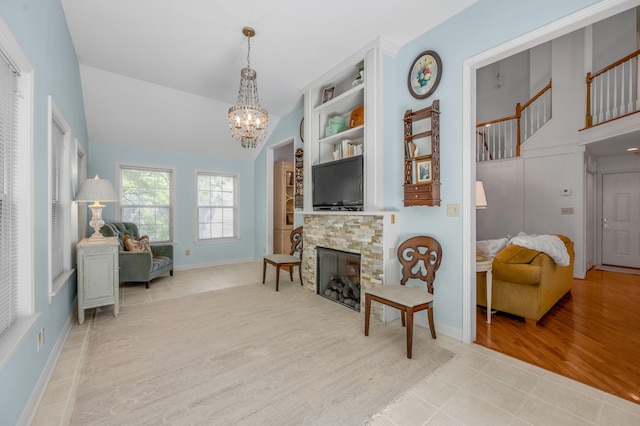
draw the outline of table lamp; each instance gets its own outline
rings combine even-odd
[[[482,181],[476,181],[476,189],[475,193],[476,197],[476,209],[486,209],[487,207],[487,202],[485,193]]]
[[[105,205],[100,202],[117,202],[118,198],[115,190],[111,182],[105,179],[100,179],[97,174],[94,179],[87,179],[81,187],[75,199],[76,202],[93,202],[93,204],[87,206],[92,210],[92,217],[89,223],[95,232],[88,239],[92,241],[97,241],[105,238],[99,231],[105,222],[102,218],[102,211]]]

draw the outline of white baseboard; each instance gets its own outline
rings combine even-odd
[[[76,317],[76,303],[74,306],[50,354],[37,383],[32,392],[31,396],[24,409],[20,419],[17,425],[22,425],[27,426],[31,424],[35,416],[40,403],[57,364],[59,358],[70,332],[74,321]]]
[[[249,258],[245,258],[247,259],[242,259],[228,260],[216,262],[210,262],[198,264],[183,265],[179,266],[174,266],[174,270],[177,271],[196,269],[215,266],[219,266],[233,264],[250,262],[259,260],[263,259]]]

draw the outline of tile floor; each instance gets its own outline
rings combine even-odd
[[[457,356],[373,417],[371,424],[375,426],[448,425],[640,425],[640,406],[474,344],[468,345],[440,334],[437,340],[439,344],[454,352]],[[175,272],[173,277],[162,277],[153,281],[150,290],[142,285],[123,285],[120,290],[121,306],[131,306],[159,300],[257,282],[261,280],[262,262],[248,262],[243,264],[227,265]],[[87,310],[84,325],[74,324],[33,421],[32,426],[68,425],[73,411],[76,391],[84,354],[89,338],[94,315],[94,310]],[[282,275],[281,285],[288,285],[288,275]],[[269,268],[267,276],[273,279],[273,268]]]

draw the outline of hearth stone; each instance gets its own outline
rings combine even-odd
[[[317,294],[316,265],[316,247],[325,247],[352,253],[359,253],[361,257],[360,283],[361,287],[361,300],[364,300],[364,293],[367,289],[382,285],[386,280],[397,283],[400,273],[397,260],[391,258],[385,259],[384,253],[394,250],[398,235],[398,228],[394,213],[369,213],[355,214],[314,212],[310,213],[304,213],[304,247],[302,269],[304,287]],[[375,303],[372,307],[371,316],[379,320],[384,320],[384,308],[379,304]]]

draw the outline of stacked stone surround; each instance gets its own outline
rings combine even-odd
[[[361,257],[361,312],[364,313],[364,290],[383,284],[384,272],[383,243],[383,233],[384,217],[380,215],[304,214],[304,220],[302,274],[305,288],[317,293],[316,270],[316,247],[323,247],[353,253],[359,253]],[[372,317],[382,319],[382,309],[375,303],[372,307]]]

